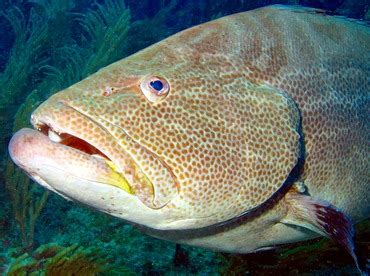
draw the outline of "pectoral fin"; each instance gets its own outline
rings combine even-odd
[[[310,196],[298,193],[299,192],[288,192],[285,198],[289,206],[289,210],[288,214],[281,222],[283,223],[300,226],[311,230],[320,234],[328,237],[343,246],[346,250],[353,258],[359,270],[361,270],[355,251],[354,241],[353,243],[354,230],[353,225],[349,217],[330,203],[323,200],[315,199]]]

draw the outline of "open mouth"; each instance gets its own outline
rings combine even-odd
[[[59,145],[77,150],[82,154],[86,154],[94,158],[99,159],[99,162],[103,162],[111,169],[110,177],[105,183],[122,189],[130,194],[134,193],[130,184],[127,178],[131,175],[128,173],[120,172],[118,168],[110,158],[100,150],[87,141],[71,134],[63,131],[58,131],[47,123],[39,122],[34,124],[35,129],[36,129],[43,134],[48,137],[51,142],[59,144]]]
[[[98,160],[99,164],[105,163],[105,168],[116,175],[114,179],[119,179],[119,181],[114,181],[110,179],[103,183],[120,188],[126,192],[137,197],[145,205],[150,208],[155,209],[162,208],[170,201],[158,191],[156,191],[152,181],[133,157],[106,128],[105,126],[95,122],[86,115],[78,111],[81,121],[86,120],[86,122],[92,121],[96,127],[96,133],[89,139],[89,132],[84,133],[81,127],[68,123],[65,125],[52,122],[52,120],[46,116],[42,118],[31,115],[31,122],[36,130],[48,137],[48,140],[61,146],[79,151],[82,154],[92,156],[91,161]],[[177,189],[174,183],[172,174],[169,172],[167,177],[174,191],[173,194],[177,194]],[[159,160],[158,165],[164,165]]]
[[[38,123],[35,127],[36,129],[45,135],[48,136],[51,141],[57,143],[73,148],[85,153],[96,157],[100,157],[105,159],[111,161],[105,154],[95,147],[86,141],[68,133],[64,133],[54,130],[51,126],[42,123]]]

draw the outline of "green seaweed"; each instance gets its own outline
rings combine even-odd
[[[45,205],[49,192],[44,191],[37,197],[34,191],[34,187],[28,177],[24,176],[23,172],[9,161],[9,165],[7,166],[5,175],[6,179],[6,187],[11,199],[14,218],[19,227],[21,239],[23,247],[27,249],[32,248],[33,244],[34,234],[37,219]]]
[[[14,33],[15,39],[9,58],[4,71],[0,75],[0,125],[3,131],[0,142],[1,149],[5,148],[3,145],[11,131],[13,126],[12,121],[14,112],[33,88],[43,80],[46,66],[53,64],[53,50],[61,47],[66,41],[60,38],[66,35],[55,31],[53,26],[58,25],[62,25],[69,20],[68,16],[68,1],[45,1],[45,5],[35,5],[30,9],[28,18],[19,6],[12,6],[5,11],[0,13],[0,15],[7,19],[11,26]],[[2,156],[5,152],[0,152]]]
[[[78,21],[82,27],[84,32],[87,34],[90,40],[89,49],[90,56],[87,60],[83,73],[86,76],[122,57],[124,48],[126,47],[126,41],[127,35],[130,25],[130,12],[123,1],[118,1],[106,0],[104,5],[96,4],[96,9],[91,9],[85,14],[79,14]]]
[[[14,118],[13,131],[29,126],[29,118],[31,113],[41,101],[57,91],[85,77],[90,73],[119,58],[120,51],[129,27],[129,12],[126,8],[123,1],[115,2],[107,0],[104,5],[97,5],[95,10],[90,9],[85,17],[80,14],[73,14],[66,12],[73,6],[66,2],[62,4],[56,0],[48,0],[31,9],[28,22],[19,7],[13,7],[3,15],[12,23],[16,38],[11,56],[5,71],[0,78],[0,83],[4,89],[0,103],[10,109],[10,99],[15,96],[21,98],[27,95],[23,102],[20,106]],[[23,247],[28,248],[33,246],[34,230],[36,221],[45,204],[48,193],[42,192],[32,184],[28,177],[21,172],[8,157],[5,172],[5,185],[11,200],[14,216],[21,234]],[[81,27],[90,37],[91,43],[80,47],[70,45],[74,40],[71,36],[59,41],[52,40],[52,46],[46,42],[48,35],[53,32],[52,26],[58,25],[73,18],[81,23]],[[48,46],[54,51],[51,59],[44,58],[44,53]],[[98,26],[100,31],[105,31],[105,36],[99,36],[92,30]],[[31,80],[37,76],[43,77],[43,79],[30,85]],[[9,127],[9,114],[1,117]],[[84,53],[90,53],[91,58],[84,62]],[[40,24],[41,19],[54,24]],[[71,31],[66,30],[61,33],[71,35]],[[39,72],[44,71],[44,76]]]

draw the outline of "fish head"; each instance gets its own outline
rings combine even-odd
[[[203,227],[231,219],[259,206],[279,190],[297,162],[299,149],[299,137],[298,132],[299,114],[293,101],[284,92],[247,78],[238,60],[220,51],[224,46],[211,40],[217,33],[219,28],[209,25],[194,28],[174,36],[104,68],[78,83],[52,96],[35,110],[31,117],[31,122],[36,130],[25,129],[15,134],[9,145],[9,151],[14,161],[39,183],[69,199],[78,201],[118,217],[157,229],[185,229]],[[191,39],[196,33],[202,33],[202,39]]]

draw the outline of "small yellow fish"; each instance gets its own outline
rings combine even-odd
[[[151,234],[171,240],[222,251],[245,253],[280,244],[309,239],[321,234],[336,240],[356,259],[352,238],[353,227],[348,217],[358,221],[369,217],[369,141],[370,31],[367,26],[341,18],[327,16],[312,9],[272,6],[226,17],[190,28],[109,66],[80,82],[52,96],[33,112],[31,121],[36,130],[22,129],[10,140],[9,151],[12,159],[40,184],[67,198],[81,202],[102,211],[150,229]]]

